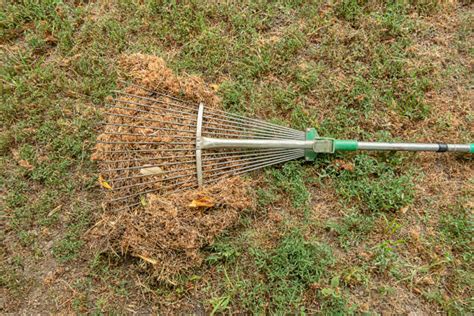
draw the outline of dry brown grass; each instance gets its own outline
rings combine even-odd
[[[115,183],[108,179],[136,176],[135,170],[106,172],[110,169],[131,167],[129,161],[114,163],[109,161],[122,161],[132,159],[152,159],[149,163],[172,154],[159,151],[135,154],[128,150],[137,149],[155,149],[154,145],[111,144],[97,143],[92,159],[98,161],[103,171],[100,182],[106,187],[104,180],[113,187],[105,190],[104,198],[106,211],[90,231],[90,240],[99,242],[94,244],[94,248],[100,251],[110,251],[140,258],[147,262],[152,274],[159,280],[173,283],[172,279],[175,275],[200,265],[203,259],[200,249],[213,243],[214,238],[237,222],[242,211],[252,207],[252,200],[249,190],[250,182],[237,177],[222,180],[205,188],[184,192],[168,193],[184,186],[174,185],[187,180],[190,188],[194,187],[197,180],[195,174],[173,181],[160,181],[164,178],[179,174],[181,168],[189,166],[180,164],[163,167],[157,175],[131,179],[117,183],[118,187],[135,185],[127,190],[116,190]],[[148,90],[163,92],[168,95],[179,96],[190,104],[205,101],[207,106],[214,108],[219,105],[219,98],[207,87],[200,78],[193,76],[177,76],[169,69],[161,58],[148,55],[136,54],[121,57],[119,64],[125,76],[135,84],[126,88],[125,92],[146,97],[150,95]],[[144,108],[132,104],[118,104],[129,109],[113,108],[106,111],[115,114],[128,116],[126,117],[107,116],[107,123],[119,124],[152,125],[155,127],[175,128],[176,131],[159,130],[122,126],[107,125],[98,140],[106,142],[122,141],[129,142],[182,142],[184,127],[156,122],[150,123],[142,119],[156,120],[156,110],[145,108],[147,112],[143,115]],[[106,204],[109,200],[139,193],[146,190],[151,191],[137,206],[125,207],[132,202],[128,199],[121,203]],[[139,102],[146,105],[145,100],[126,95],[117,97],[126,102]],[[179,152],[169,161],[173,163],[191,160]],[[164,114],[157,117],[164,122],[176,120],[172,113]],[[175,101],[165,96],[154,96],[155,100],[167,103]],[[159,149],[181,148],[174,145],[160,145]],[[191,119],[180,119],[180,124],[192,124]],[[106,133],[133,134],[131,135],[111,135]],[[185,139],[191,146],[193,139]],[[125,152],[110,153],[121,149]],[[153,102],[153,106],[161,105]],[[133,117],[138,118],[138,124]],[[195,154],[190,149],[189,154]],[[194,200],[198,205],[192,205]]]

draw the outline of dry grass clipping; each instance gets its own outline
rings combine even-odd
[[[122,211],[118,213],[105,213],[93,229],[92,236],[101,243],[96,245],[100,249],[108,249],[123,254],[128,254],[142,259],[148,263],[152,273],[160,280],[171,282],[174,275],[200,265],[203,259],[201,248],[212,243],[216,237],[225,229],[235,224],[238,220],[241,212],[252,205],[252,200],[247,193],[248,183],[238,177],[221,181],[200,191],[190,191],[162,196],[151,194],[147,196],[148,205],[143,208],[136,208],[131,211]],[[208,206],[192,207],[193,202],[203,200],[210,201]]]
[[[155,192],[147,194],[140,207],[128,208],[108,207],[100,219],[92,229],[90,233],[94,248],[103,251],[107,250],[140,258],[146,262],[152,274],[160,280],[173,282],[173,276],[201,264],[204,259],[200,249],[212,243],[216,236],[236,223],[242,210],[252,207],[252,199],[249,195],[249,182],[237,177],[222,180],[199,191],[198,190],[160,195]],[[154,56],[136,54],[120,58],[119,64],[126,77],[135,84],[150,90],[176,95],[190,103],[196,103],[205,100],[206,107],[213,108],[218,107],[220,100],[204,83],[200,78],[189,76],[176,76],[166,65],[162,59]],[[106,126],[98,139],[104,141],[118,140],[105,132],[143,133],[139,136],[121,136],[121,141],[157,141],[177,136],[163,131],[158,134],[151,130],[120,127]],[[112,160],[128,160],[134,158],[128,152],[109,154],[109,150],[117,150],[117,145],[100,144],[96,146],[92,159],[96,160],[103,167],[111,168],[106,162]],[[102,187],[108,178],[129,176],[133,174],[120,172],[101,174]],[[133,179],[126,184],[138,184],[140,190],[157,188],[156,182],[142,187],[145,180]],[[137,108],[128,103],[130,110],[112,109],[113,113],[137,116]],[[133,118],[121,117],[113,117],[111,123],[122,124],[137,124]],[[125,87],[126,92],[145,96],[147,92],[134,86]],[[138,158],[160,158],[164,154],[156,152]],[[115,190],[106,190],[106,199],[114,198]],[[112,168],[127,167],[126,163],[122,162],[112,165]],[[147,177],[146,183],[158,180],[160,176]],[[121,195],[136,192],[131,189]],[[150,117],[146,112],[142,117]],[[112,187],[117,184],[110,182]],[[177,156],[176,160],[183,159]],[[171,172],[175,170],[165,170]]]

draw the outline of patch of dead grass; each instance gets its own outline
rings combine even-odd
[[[148,263],[147,267],[157,279],[173,283],[172,279],[176,274],[200,265],[204,259],[199,249],[212,243],[215,237],[238,221],[240,213],[244,210],[252,207],[252,196],[249,191],[250,182],[238,177],[224,179],[211,185],[191,191],[172,193],[160,190],[160,174],[139,178],[131,170],[106,172],[101,178],[102,186],[111,190],[106,190],[106,200],[130,194],[137,194],[145,190],[149,192],[139,205],[129,208],[109,206],[106,211],[90,231],[90,236],[95,248],[103,251],[107,250],[140,258]],[[211,108],[218,108],[220,100],[204,83],[202,79],[192,76],[176,76],[166,65],[162,59],[154,56],[139,54],[121,56],[119,64],[125,76],[135,84],[126,88],[125,92],[147,96],[148,90],[162,92],[195,103],[203,101]],[[157,142],[177,139],[182,142],[180,132],[161,130],[158,135],[155,130],[126,126],[107,125],[98,139],[105,142],[116,141],[117,137],[106,133],[130,133],[121,136],[120,141],[133,142],[142,141]],[[130,156],[129,150],[134,146],[129,143],[121,145],[102,143],[97,143],[92,159],[98,161],[104,171],[115,168],[130,168],[130,159],[136,159],[136,156]],[[153,109],[143,115],[143,109],[133,104],[126,104],[128,109],[113,108],[108,111],[121,116],[112,116],[108,122],[115,124],[135,124],[134,117],[138,116],[153,121],[153,126],[158,126]],[[104,184],[107,178],[129,177],[135,176],[125,184],[121,183],[118,187],[133,185],[125,191],[112,190],[116,183]],[[140,156],[140,158],[160,159],[169,154],[158,151]],[[165,166],[167,173],[179,172],[182,165]],[[126,95],[119,98],[124,101],[146,102]],[[161,96],[162,102],[174,102],[170,97]],[[173,162],[190,159],[176,156]],[[165,114],[160,119],[164,121],[173,119]],[[139,149],[152,149],[154,145],[150,144]],[[186,180],[194,180],[195,176],[191,174]],[[121,161],[111,165],[109,161]],[[181,124],[188,123],[182,120]],[[165,149],[169,147],[159,147]]]

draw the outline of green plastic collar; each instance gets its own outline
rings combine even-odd
[[[358,142],[354,140],[335,140],[335,150],[338,151],[356,151],[358,148]]]

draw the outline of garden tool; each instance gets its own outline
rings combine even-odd
[[[186,101],[170,94],[149,90],[136,86],[139,92],[130,93],[122,91],[114,91],[115,95],[106,106],[104,132],[99,138],[96,150],[98,154],[101,168],[100,183],[114,193],[109,203],[132,207],[143,203],[145,194],[162,194],[201,187],[215,182],[225,177],[237,175],[300,158],[310,161],[314,160],[317,154],[330,154],[342,151],[402,151],[453,152],[474,153],[474,144],[418,143],[383,142],[369,142],[353,140],[343,140],[319,136],[314,127],[301,131],[284,126],[208,107],[203,103]]]

